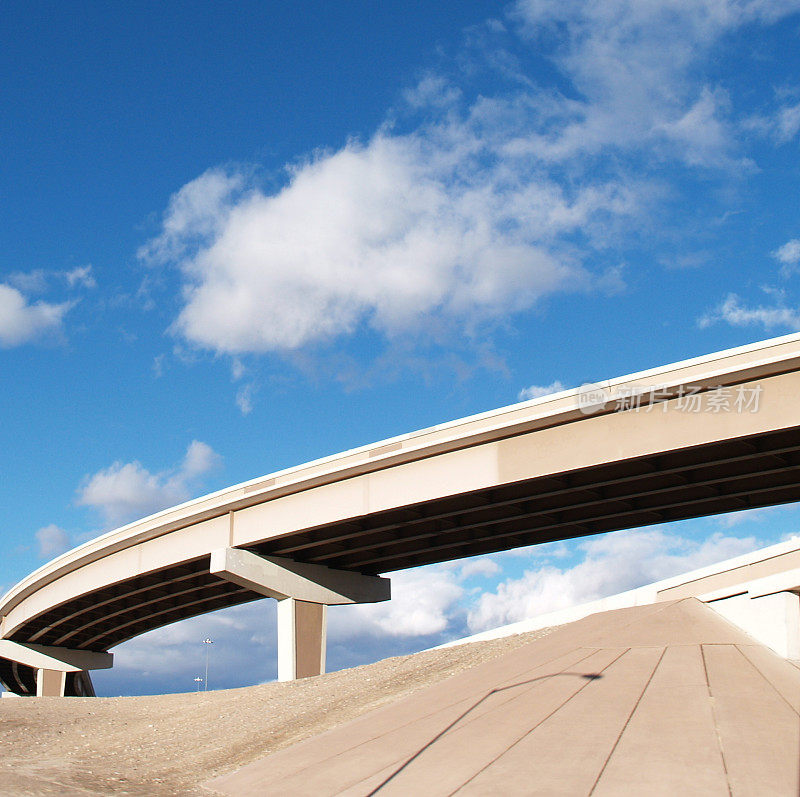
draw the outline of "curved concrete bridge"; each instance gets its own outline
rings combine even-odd
[[[325,671],[325,605],[389,599],[389,581],[377,575],[400,569],[555,540],[800,500],[800,335],[791,335],[560,393],[448,423],[289,469],[197,499],[117,529],[62,555],[25,578],[0,599],[0,681],[19,694],[93,694],[88,670],[111,666],[110,649],[129,638],[178,620],[269,596],[279,600],[279,678],[288,679]]]

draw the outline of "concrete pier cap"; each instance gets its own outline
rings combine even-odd
[[[94,692],[88,670],[112,668],[113,662],[113,654],[106,652],[97,652],[68,649],[29,643],[20,643],[5,639],[0,639],[0,658],[13,662],[15,667],[22,666],[32,668],[35,672],[36,696],[64,696],[66,688],[68,676],[80,685],[79,690],[86,696],[93,696]]]
[[[390,579],[305,563],[298,563],[286,558],[261,556],[245,550],[233,548],[225,548],[212,551],[210,559],[210,573],[243,587],[278,600],[278,680],[285,681],[325,673],[327,606],[386,601],[391,597]]]

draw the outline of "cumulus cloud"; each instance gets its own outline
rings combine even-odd
[[[288,168],[284,186],[265,192],[250,170],[212,168],[177,191],[165,211],[160,232],[139,250],[143,261],[177,266],[184,281],[184,304],[171,329],[195,346],[226,354],[285,352],[347,336],[367,326],[387,338],[507,322],[509,315],[532,308],[552,293],[603,287],[590,258],[631,227],[622,222],[646,212],[659,195],[660,163],[676,161],[692,169],[739,169],[746,164],[739,152],[730,98],[721,87],[702,79],[704,62],[723,37],[747,24],[767,24],[799,7],[798,2],[766,3],[739,0],[567,2],[521,1],[515,5],[509,25],[485,25],[485,38],[500,37],[482,49],[483,68],[498,71],[508,86],[494,95],[470,93],[442,74],[427,74],[407,95],[399,119],[407,112],[422,120],[408,131],[388,123],[364,141],[352,140],[336,151],[321,152]],[[514,43],[549,61],[559,80],[541,86],[537,70],[526,75],[507,50]]]
[[[59,304],[54,304],[41,301],[31,303],[18,289],[5,284],[0,284],[0,348],[9,348],[38,340],[46,336],[59,333],[62,329],[63,317],[72,305],[68,302]]]
[[[462,581],[476,577],[480,577],[487,578],[501,573],[501,568],[497,561],[488,557],[481,557],[473,559],[469,559],[458,567],[458,578]]]
[[[117,461],[107,468],[85,478],[78,491],[77,504],[90,506],[100,511],[109,527],[148,515],[188,499],[202,476],[210,471],[219,461],[219,456],[205,443],[195,440],[190,444],[180,465],[176,469],[153,473],[136,461],[125,463]]]
[[[484,593],[469,611],[468,622],[470,629],[475,632],[518,621],[541,614],[611,595],[754,550],[758,544],[754,537],[741,538],[715,533],[702,542],[690,540],[664,529],[620,531],[579,543],[585,558],[574,567],[563,569],[550,565],[525,572],[521,578],[505,580],[493,591]]]
[[[451,569],[442,567],[432,567],[423,569],[411,570],[392,574],[392,599],[387,602],[334,607],[329,610],[329,625],[331,639],[342,640],[364,635],[375,635],[387,637],[427,636],[445,631],[455,606],[464,593],[456,573]]]
[[[190,242],[198,244],[214,237],[226,220],[230,196],[243,185],[244,175],[228,174],[221,169],[211,169],[186,185],[173,195],[164,215],[161,234],[140,248],[138,255],[143,261],[159,263],[168,262],[184,255]]]
[[[797,308],[785,305],[785,297],[781,291],[768,290],[767,293],[772,295],[776,301],[771,305],[760,305],[750,306],[743,304],[740,298],[732,292],[721,302],[719,306],[699,319],[698,324],[702,329],[719,322],[724,322],[734,326],[742,326],[759,325],[768,330],[782,327],[795,331],[800,329],[800,313]]]
[[[173,329],[199,346],[230,354],[290,350],[353,332],[364,323],[389,336],[421,328],[432,317],[454,320],[493,318],[504,312],[524,309],[555,290],[576,289],[587,281],[583,269],[565,256],[557,257],[538,239],[576,230],[590,216],[602,215],[610,207],[631,205],[633,196],[621,186],[606,186],[569,195],[553,185],[529,185],[512,176],[481,170],[460,177],[455,173],[469,165],[432,163],[419,137],[393,137],[380,133],[365,146],[352,142],[336,153],[320,157],[294,170],[290,184],[274,196],[252,189],[216,204],[217,221],[171,223],[171,210],[164,225],[171,235],[153,246],[158,251],[198,251],[180,261],[187,280],[186,303]],[[206,245],[197,245],[196,228],[217,230]],[[223,181],[218,173],[197,178],[203,183]],[[191,184],[181,190],[193,194],[200,190]],[[171,234],[173,229],[189,230],[189,236]],[[226,186],[241,182],[229,176]]]
[[[205,654],[202,639],[212,638],[214,663],[217,668],[224,662],[224,666],[234,666],[238,658],[240,662],[244,640],[253,646],[254,654],[267,641],[273,645],[276,625],[274,601],[260,601],[197,617],[151,631],[121,646],[115,653],[114,669],[138,671],[143,677],[166,676],[186,669],[188,663],[192,676],[202,675]],[[188,677],[184,691],[189,691],[192,687]]]
[[[791,275],[797,268],[800,263],[800,239],[791,239],[777,249],[772,252],[772,256],[782,265],[782,274],[787,277]]]
[[[78,287],[82,287],[90,289],[97,287],[97,282],[93,275],[91,265],[84,265],[86,266],[77,267],[63,274],[65,280],[70,288]]]
[[[179,478],[184,482],[188,481],[207,472],[217,465],[219,461],[219,456],[208,444],[195,440],[188,447],[183,463],[179,471]]]
[[[40,529],[34,534],[37,542],[39,556],[43,558],[52,558],[68,550],[71,546],[71,541],[67,532],[53,523]]]
[[[184,690],[192,689],[187,662],[196,669],[202,661],[201,639],[211,636],[215,644],[212,650],[218,667],[223,663],[233,672],[244,672],[249,679],[255,671],[259,680],[274,678],[276,634],[275,602],[267,600],[228,609],[155,630],[121,646],[116,654],[115,669],[139,671],[144,676],[168,677],[173,671],[184,672]],[[457,603],[466,593],[459,581],[478,573],[494,574],[498,566],[490,560],[484,558],[456,566],[436,566],[392,574],[392,600],[385,603],[330,607],[328,613],[328,642],[330,650],[339,647],[368,649],[379,653],[382,644],[385,650],[391,650],[392,641],[425,637],[442,633],[458,611]]]
[[[114,650],[114,669],[91,673],[99,695],[138,694],[152,694],[195,691],[198,685],[194,678],[204,678],[207,647],[209,658],[208,688],[212,690],[250,685],[276,679],[277,674],[275,601],[265,599],[192,618],[151,631],[122,644]],[[213,639],[209,647],[202,642],[206,638]]]
[[[532,385],[521,390],[518,395],[519,401],[526,401],[555,393],[568,389],[560,380],[556,380],[550,384],[545,386],[537,385]]]

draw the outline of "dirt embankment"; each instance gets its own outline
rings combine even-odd
[[[332,727],[544,635],[544,631],[395,658],[310,679],[231,690],[146,697],[9,699],[0,701],[0,795],[50,795],[123,794],[156,796],[206,794],[197,784]]]

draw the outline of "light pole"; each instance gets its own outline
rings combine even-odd
[[[213,640],[209,638],[205,638],[202,643],[206,646],[205,669],[204,691],[207,691],[208,681],[209,654],[209,646],[213,644]]]
[[[198,676],[194,680],[197,684],[197,690],[199,693],[200,689],[200,685],[203,681],[203,678]]]

